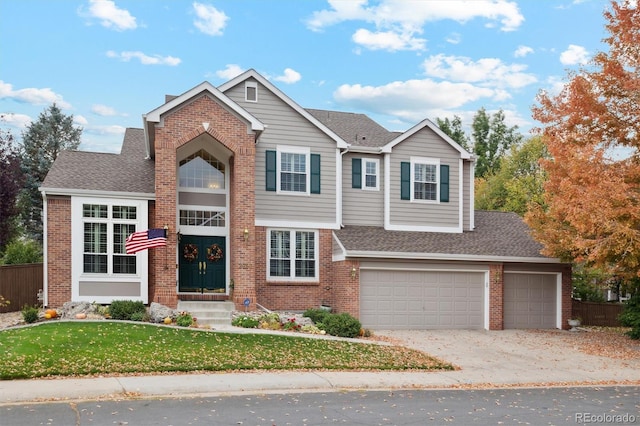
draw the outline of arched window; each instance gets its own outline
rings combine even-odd
[[[225,190],[225,167],[223,163],[202,149],[180,161],[179,170],[179,186],[185,188],[199,188],[215,190]]]

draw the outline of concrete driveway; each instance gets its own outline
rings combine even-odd
[[[594,332],[573,332],[557,330],[532,331],[524,330],[485,331],[477,330],[439,330],[413,331],[376,331],[376,335],[385,336],[408,347],[420,350],[457,365],[462,370],[443,374],[457,378],[461,384],[478,384],[482,383],[505,384],[538,384],[542,383],[557,384],[592,382],[616,382],[621,383],[640,382],[640,341],[632,341],[626,345],[624,355],[620,347],[609,347],[600,343]],[[601,345],[596,352],[616,356],[589,355],[579,349],[590,346]]]

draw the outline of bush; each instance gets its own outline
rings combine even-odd
[[[15,240],[7,245],[3,255],[0,259],[0,264],[10,265],[11,264],[23,264],[38,263],[42,262],[42,248],[36,241],[28,240]]]
[[[178,326],[185,327],[189,327],[194,323],[193,318],[191,314],[187,312],[180,312],[176,318],[176,323]]]
[[[234,326],[246,328],[257,328],[259,324],[258,320],[254,318],[246,316],[240,316],[242,317],[237,317],[232,320],[232,325]]]
[[[121,320],[128,320],[141,321],[146,314],[146,307],[141,301],[123,300],[114,300],[109,307],[109,314],[112,319]],[[134,319],[139,318],[141,319]]]
[[[273,313],[264,314],[258,318],[259,328],[263,329],[276,330],[280,330],[282,327],[281,319],[279,314],[275,312],[271,312]]]
[[[633,339],[640,339],[640,294],[636,294],[624,304],[625,306],[622,312],[619,316],[619,320],[623,326],[632,328],[627,334]]]
[[[317,308],[311,308],[306,310],[303,314],[303,316],[309,318],[315,323],[322,323],[325,317],[332,314],[324,310]]]
[[[321,329],[325,330],[327,334],[342,337],[347,337],[351,338],[359,336],[361,325],[360,321],[347,313],[342,313],[340,314],[332,314],[326,315],[322,322],[315,324]]]
[[[35,323],[38,319],[39,311],[37,307],[33,306],[25,305],[22,309],[22,315],[25,322],[31,324],[31,323]]]

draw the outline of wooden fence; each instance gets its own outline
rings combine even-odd
[[[576,300],[572,300],[572,318],[581,317],[581,325],[594,326],[611,326],[615,327],[621,325],[617,318],[620,313],[622,312],[624,305],[620,303],[610,303],[584,302]]]
[[[37,297],[38,291],[43,289],[43,263],[36,263],[34,264],[10,265],[0,266],[0,295],[11,302],[9,305],[4,307],[0,307],[0,313],[20,311],[24,305],[37,305],[40,303]]]

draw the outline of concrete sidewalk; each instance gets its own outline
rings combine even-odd
[[[104,398],[202,396],[240,393],[253,393],[354,390],[359,389],[375,390],[428,388],[526,386],[559,386],[597,384],[605,385],[622,384],[640,385],[640,358],[624,361],[585,354],[565,343],[566,332],[560,331],[555,334],[537,334],[521,330],[487,331],[453,330],[433,331],[377,331],[376,335],[385,336],[406,346],[423,351],[441,359],[458,365],[461,369],[456,371],[426,372],[267,372],[184,374],[145,376],[0,381],[0,404],[48,400],[80,400]]]

